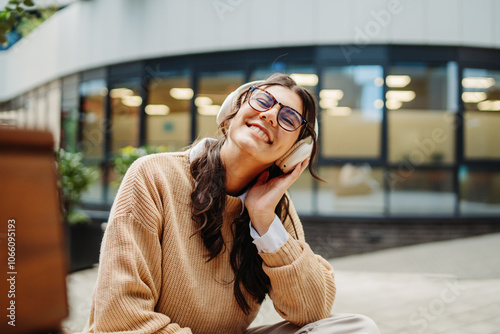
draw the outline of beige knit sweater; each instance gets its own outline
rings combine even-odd
[[[177,153],[165,153],[150,155],[137,160],[126,174],[113,205],[101,249],[98,278],[93,293],[89,319],[83,331],[98,333],[195,333],[200,334],[219,333],[242,333],[255,318],[260,306],[244,291],[245,296],[252,310],[247,317],[239,307],[233,293],[233,273],[231,269],[227,250],[212,261],[206,262],[207,252],[191,218],[191,195],[195,183],[190,173],[189,151]],[[324,318],[330,314],[336,292],[332,268],[323,258],[314,254],[305,242],[302,226],[292,204],[291,215],[298,232],[299,240],[295,239],[291,221],[285,221],[284,226],[290,235],[285,244],[275,253],[261,253],[265,273],[269,276],[271,284],[270,295],[276,309],[282,317],[295,324],[302,325]],[[228,250],[232,247],[230,224],[241,212],[241,199],[227,195],[222,234]]]

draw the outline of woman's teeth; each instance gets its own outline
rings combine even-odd
[[[255,132],[259,134],[263,140],[269,143],[269,138],[266,133],[262,131],[259,127],[251,125],[249,127]]]

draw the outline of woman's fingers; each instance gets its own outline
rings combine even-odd
[[[309,164],[310,158],[307,158],[302,162],[296,165],[290,176],[294,177],[292,183],[296,181],[308,166]]]
[[[266,183],[266,182],[268,179],[269,175],[269,171],[267,170],[263,172],[262,172],[259,176],[257,180],[256,184],[261,184]]]

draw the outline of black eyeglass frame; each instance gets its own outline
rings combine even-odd
[[[292,132],[297,130],[303,125],[307,124],[308,122],[299,112],[292,108],[288,106],[284,105],[278,101],[276,99],[272,94],[265,90],[261,88],[254,85],[252,85],[249,90],[249,93],[248,102],[251,108],[258,112],[264,112],[269,110],[273,108],[276,104],[280,104],[280,110],[279,108],[278,115],[282,110],[285,107],[291,110],[297,114],[301,120],[301,121],[300,125],[296,128],[292,130],[289,130],[282,126],[280,122],[279,121],[279,117],[277,117],[277,121],[281,128],[288,132]],[[262,91],[267,94],[272,98],[274,102],[268,109],[264,110],[261,111],[256,109],[250,102],[251,98],[252,95],[255,90],[259,90]]]

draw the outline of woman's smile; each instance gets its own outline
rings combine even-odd
[[[254,124],[248,124],[247,122],[247,127],[249,127],[251,131],[255,134],[265,142],[268,144],[272,144],[272,142],[270,139],[269,132],[264,128],[258,125]]]

